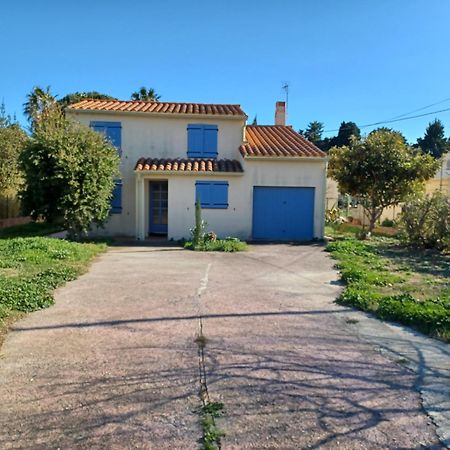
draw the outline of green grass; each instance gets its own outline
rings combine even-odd
[[[18,225],[2,229],[0,229],[0,239],[19,237],[44,236],[52,233],[57,232],[62,230],[61,226],[53,224],[49,224],[44,222],[31,222],[26,224]]]
[[[406,248],[401,246],[396,238],[377,237],[364,241],[357,240],[351,233],[347,233],[337,227],[329,227],[326,234],[336,239],[327,245],[327,249],[337,261],[337,266],[340,270],[342,279],[346,284],[346,288],[338,299],[338,303],[351,306],[372,313],[381,319],[395,321],[412,327],[432,336],[450,341],[450,257],[438,252]]]
[[[72,280],[85,271],[93,257],[106,248],[106,244],[78,243],[44,237],[17,237],[0,239],[0,341],[9,323],[17,317],[25,313],[50,306],[54,301],[52,291],[66,282]],[[26,233],[31,232],[27,226]],[[38,231],[42,231],[42,226]]]
[[[228,238],[224,239],[218,239],[214,241],[205,241],[198,245],[196,247],[192,241],[188,241],[184,244],[184,248],[186,249],[198,251],[211,251],[232,252],[245,251],[248,247],[246,243],[236,238]]]

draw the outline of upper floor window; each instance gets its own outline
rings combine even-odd
[[[193,124],[189,124],[187,129],[188,139],[188,157],[193,158],[216,158],[218,153],[218,125]]]
[[[121,122],[92,121],[91,120],[90,126],[93,130],[98,132],[104,134],[109,141],[118,149],[119,155],[121,154]]]
[[[105,135],[105,136],[118,150],[119,155],[121,155],[121,122],[90,121],[90,128],[97,132]],[[112,195],[111,206],[110,213],[114,214],[118,214],[122,212],[122,181],[116,179],[114,189]]]

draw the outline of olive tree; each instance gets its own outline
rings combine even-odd
[[[352,138],[348,146],[334,147],[330,150],[329,159],[329,175],[338,182],[341,193],[350,195],[359,198],[369,220],[369,231],[372,231],[384,208],[397,204],[403,201],[436,172],[439,163],[429,156],[409,146],[402,135],[398,132],[387,130],[376,130],[363,139]]]
[[[115,180],[118,175],[119,158],[116,149],[101,135],[86,127],[65,118],[60,108],[56,106],[45,111],[34,129],[33,135],[21,155],[20,162],[26,178],[26,186],[21,194],[24,211],[35,218],[40,216],[50,222],[62,222],[71,237],[78,237],[89,230],[91,224],[102,225],[108,216]]]

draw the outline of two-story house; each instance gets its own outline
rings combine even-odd
[[[140,240],[152,235],[165,235],[170,239],[188,238],[194,223],[195,200],[199,197],[207,227],[221,237],[234,236],[248,240],[309,240],[323,237],[326,182],[326,154],[285,124],[285,102],[277,102],[274,126],[246,126],[247,116],[239,105],[230,105],[129,101],[85,100],[67,107],[67,116],[105,134],[117,148],[121,158],[121,177],[114,192],[110,217],[104,229],[93,230],[99,234],[134,236]]]

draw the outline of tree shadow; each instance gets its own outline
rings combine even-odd
[[[406,266],[419,273],[427,275],[431,275],[450,278],[450,256],[434,250],[428,249],[420,249],[420,250],[409,247],[404,247],[393,245],[389,246],[380,246],[379,251],[380,255],[392,259],[397,266]]]

